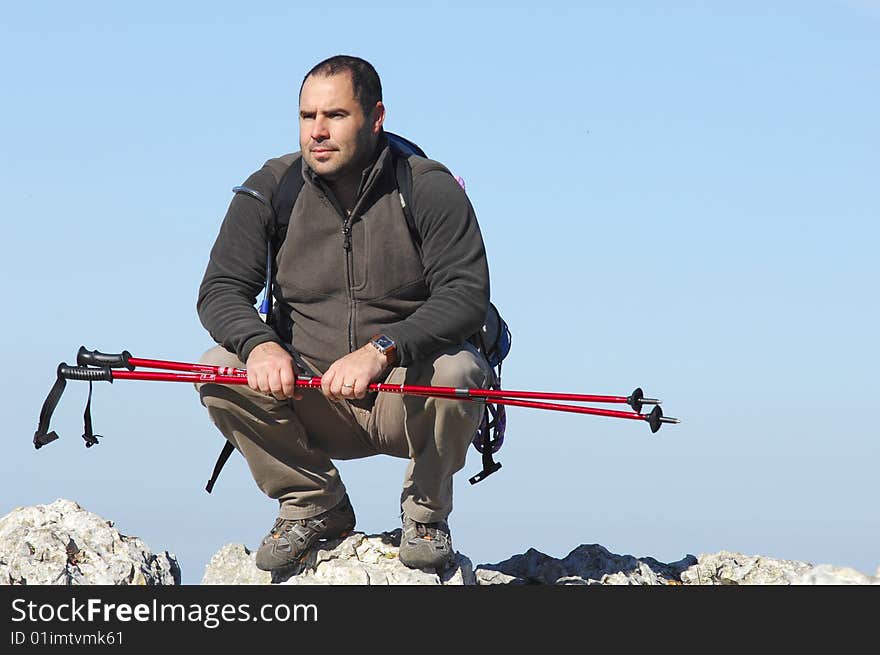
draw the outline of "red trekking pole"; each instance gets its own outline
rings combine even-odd
[[[651,414],[644,415],[640,413],[643,405],[659,405],[662,401],[645,397],[641,388],[637,388],[628,396],[597,395],[491,389],[409,385],[395,385],[384,383],[371,383],[367,389],[376,392],[388,392],[410,395],[453,398],[524,407],[648,421],[655,433],[662,423],[680,423],[679,419],[664,417],[658,406]],[[126,351],[118,355],[109,355],[81,347],[77,359],[79,365],[103,365],[111,368],[123,366],[131,370],[112,372],[113,379],[127,379],[188,382],[193,383],[247,384],[246,369],[150,359],[134,358]],[[626,412],[551,403],[531,402],[535,400],[563,400],[580,402],[615,403],[629,404],[636,412]],[[321,377],[296,376],[295,386],[313,389],[321,389]],[[133,371],[137,366],[169,370],[191,372],[174,374]]]
[[[36,449],[57,439],[57,433],[48,431],[50,419],[68,379],[90,381],[89,402],[84,416],[86,429],[83,435],[87,448],[97,443],[97,438],[92,434],[90,414],[91,382],[122,379],[239,385],[247,385],[247,373],[245,369],[133,357],[127,350],[117,354],[103,353],[80,347],[77,357],[77,366],[69,366],[64,362],[57,368],[57,380],[42,407],[39,426],[33,438]],[[480,389],[374,383],[367,386],[369,391],[464,400],[469,401],[646,421],[654,433],[665,423],[680,423],[680,419],[664,416],[659,406],[661,400],[644,397],[642,390],[637,388],[628,396],[601,395],[493,389]],[[635,411],[629,412],[565,404],[540,402],[544,400],[629,404]],[[318,390],[321,385],[321,377],[297,376],[295,386]],[[137,366],[176,372],[136,371]],[[644,405],[655,405],[650,413],[642,415],[641,410]]]

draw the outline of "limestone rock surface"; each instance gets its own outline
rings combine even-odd
[[[200,584],[207,585],[249,585],[268,584],[272,581],[270,573],[259,570],[255,564],[255,554],[241,544],[227,544],[211,557]]]
[[[698,563],[682,573],[681,579],[684,584],[715,585],[805,585],[880,584],[880,577],[872,577],[859,572],[854,569],[823,564],[816,566],[810,563],[792,560],[785,560],[725,551],[712,554],[701,554],[698,559]]]
[[[631,555],[618,555],[597,544],[584,544],[574,549],[563,559],[554,558],[533,549],[497,564],[486,564],[478,566],[475,575],[480,585],[500,584],[633,585],[652,585],[681,584],[680,576],[684,570],[698,562],[692,554],[677,562],[666,564],[650,557],[637,558]]]
[[[255,555],[241,544],[227,544],[213,557],[201,584],[263,584],[270,583],[296,585],[476,585],[472,564],[468,558],[457,552],[451,565],[443,571],[409,569],[398,560],[400,528],[391,532],[369,535],[357,531],[345,538],[323,542],[312,548],[300,566],[285,572],[269,574],[258,570],[255,565]]]
[[[770,585],[791,584],[796,579],[810,571],[812,567],[809,563],[790,560],[782,560],[725,551],[717,553],[701,555],[697,564],[683,573],[682,580],[685,584],[714,585]]]
[[[71,500],[59,499],[49,504],[16,508],[0,519],[0,585],[66,585],[89,584],[124,585],[180,585],[180,569],[175,556],[167,551],[154,554],[146,544],[137,537],[122,534],[107,520],[84,509]]]
[[[802,573],[793,579],[791,584],[796,585],[880,585],[880,568],[877,576],[869,576],[849,567],[838,567],[826,564],[822,564]]]
[[[581,544],[560,560],[532,548],[497,564],[473,565],[468,557],[458,552],[445,571],[408,569],[399,560],[400,529],[376,534],[354,533],[345,538],[318,543],[294,570],[272,574],[256,569],[255,554],[241,544],[227,544],[212,557],[205,570],[201,584],[261,585],[265,584],[320,585],[682,585],[880,585],[880,567],[873,577],[851,568],[723,551],[696,556],[688,554],[676,562],[664,563],[653,558],[614,554],[599,544]],[[16,508],[0,519],[0,585],[72,585],[76,584],[147,585],[180,585],[180,569],[175,555],[165,551],[154,553],[140,538],[121,534],[111,522],[82,508],[71,500],[59,499],[50,504]]]

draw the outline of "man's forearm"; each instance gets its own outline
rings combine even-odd
[[[476,289],[459,289],[451,288],[435,294],[406,319],[388,326],[383,332],[395,341],[398,349],[399,364],[405,366],[417,360],[424,359],[440,349],[461,343],[480,329],[485,321],[489,301],[487,293]]]
[[[221,283],[211,284],[210,280],[206,286],[203,282],[203,293],[200,293],[197,309],[200,320],[215,341],[237,354],[241,361],[246,361],[252,349],[261,343],[271,341],[282,343],[274,329],[263,322],[252,303],[242,296],[240,289]]]

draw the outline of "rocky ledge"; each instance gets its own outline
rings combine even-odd
[[[580,545],[560,560],[533,549],[499,563],[474,566],[469,558],[459,553],[445,571],[408,569],[398,559],[400,529],[391,532],[369,535],[357,531],[344,539],[324,542],[312,549],[305,559],[294,571],[271,575],[256,568],[253,554],[242,544],[227,544],[210,559],[201,584],[388,585],[755,585],[880,584],[880,568],[873,577],[850,568],[775,559],[723,551],[715,554],[687,555],[677,562],[663,563],[653,558],[614,554],[599,544]],[[0,520],[0,584],[129,584],[162,585],[180,584],[180,569],[174,555],[165,551],[155,555],[139,538],[120,534],[111,522],[89,512],[72,501],[60,499],[50,504],[17,508]]]
[[[17,508],[0,519],[0,584],[43,585],[107,584],[112,585],[167,585],[180,584],[180,569],[174,555],[165,551],[155,555],[140,538],[122,534],[115,528],[113,522],[87,511],[71,500],[59,499],[51,504]]]

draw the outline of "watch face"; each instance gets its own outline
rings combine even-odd
[[[388,337],[384,335],[379,335],[372,341],[377,345],[378,345],[383,352],[388,349],[395,345],[393,341]]]

